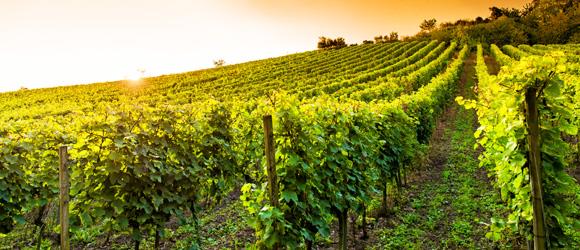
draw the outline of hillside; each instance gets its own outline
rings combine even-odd
[[[574,226],[578,218],[578,184],[567,173],[576,171],[578,120],[578,45],[492,46],[487,51],[464,44],[431,40],[358,45],[337,49],[319,50],[199,71],[127,81],[0,93],[0,188],[3,192],[0,219],[0,243],[10,247],[34,247],[37,235],[45,246],[55,245],[60,227],[55,219],[59,197],[59,165],[70,169],[70,215],[72,246],[79,249],[116,248],[190,248],[213,249],[247,247],[274,247],[331,249],[466,248],[521,248],[530,234],[530,183],[522,181],[527,150],[526,130],[520,92],[539,78],[546,82],[546,94],[539,92],[542,119],[561,126],[542,126],[562,151],[542,146],[542,156],[556,167],[546,170],[547,227],[554,231],[552,245],[576,246],[580,239]],[[267,127],[269,115],[273,119],[271,143]],[[264,151],[273,142],[274,151]],[[502,220],[508,216],[518,222]],[[495,73],[498,63],[504,67]]]
[[[441,56],[437,61],[439,68],[446,63],[450,53],[440,55],[449,45],[432,42],[411,42],[353,46],[338,50],[326,50],[312,51],[281,57],[199,71],[143,79],[139,81],[122,81],[85,85],[13,92],[0,94],[0,104],[3,111],[0,115],[3,120],[65,114],[74,111],[88,111],[103,104],[112,105],[128,103],[158,106],[166,104],[179,105],[204,101],[210,99],[230,102],[247,100],[257,98],[263,98],[274,91],[286,91],[290,93],[301,93],[301,98],[308,98],[324,92],[338,96],[334,91],[341,86],[349,86],[359,84],[383,84],[411,73],[415,67],[421,67]],[[343,93],[358,92],[354,86]]]

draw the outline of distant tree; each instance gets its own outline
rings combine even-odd
[[[580,14],[580,3],[576,0],[534,0],[524,7],[519,21],[527,27],[526,31],[528,34],[531,43],[540,43],[544,44],[557,43],[563,43],[576,40],[576,38],[572,39],[580,30],[579,26]]]
[[[215,67],[220,67],[225,65],[225,61],[222,59],[217,59],[219,60],[214,60],[213,63]]]
[[[454,23],[454,26],[463,26],[470,25],[473,23],[469,20],[462,19],[458,20]]]
[[[420,26],[422,30],[410,39],[434,39],[442,41],[448,41],[455,40],[471,42],[478,42],[487,44],[494,43],[498,45],[510,44],[515,45],[525,43],[534,44],[538,43],[545,44],[577,43],[580,39],[580,1],[576,0],[533,0],[521,9],[496,7],[489,8],[490,16],[486,18],[478,17],[473,20],[468,19],[442,23],[438,27],[435,19],[424,20]]]
[[[361,43],[366,44],[373,44],[373,41],[369,40],[365,40]]]
[[[334,45],[336,48],[340,48],[348,46],[347,45],[345,39],[343,37],[339,37],[334,40]]]
[[[522,17],[523,16],[527,16],[531,14],[535,7],[534,1],[530,3],[527,3],[523,8],[521,12]]]
[[[320,49],[326,49],[339,48],[346,47],[347,45],[344,38],[340,37],[339,37],[335,39],[327,38],[323,36],[318,38],[320,39],[319,40],[317,46]]]
[[[375,36],[374,39],[375,43],[378,43],[376,44],[384,42],[384,39],[382,35],[378,35],[380,36]]]
[[[552,16],[546,19],[546,21],[539,25],[538,30],[538,36],[539,40],[543,43],[566,43],[573,34],[574,21],[571,20],[569,15],[563,12]],[[579,22],[580,21],[576,21],[576,28]]]
[[[433,19],[424,20],[420,25],[421,30],[427,32],[429,32],[436,28],[437,21],[433,17]]]
[[[391,32],[388,39],[389,42],[394,42],[399,40],[398,32]]]
[[[492,22],[484,24],[476,25],[472,27],[468,30],[468,35],[473,38],[482,38],[486,39],[483,42],[490,44],[504,45],[509,44],[515,45],[528,43],[528,37],[524,30],[524,26],[513,19],[504,16]]]
[[[323,49],[329,47],[329,46],[328,42],[327,42],[329,38],[327,38],[323,36],[319,37],[319,40],[317,44],[317,48],[319,49]]]
[[[19,90],[22,91],[28,90],[28,88],[23,86],[21,86]]]
[[[509,17],[512,18],[517,18],[521,17],[521,14],[519,10],[514,8],[511,9],[505,8],[494,7],[496,6],[489,8],[490,12],[491,10],[490,19],[495,20],[503,16]]]
[[[491,11],[490,17],[492,20],[496,20],[497,19],[503,15],[503,13],[501,9],[502,8],[495,7],[495,6],[488,9]]]
[[[446,28],[453,27],[454,25],[454,23],[450,22],[444,22],[439,24],[440,28]]]

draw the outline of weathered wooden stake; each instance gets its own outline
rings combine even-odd
[[[159,250],[161,249],[160,246],[160,230],[162,230],[158,227],[155,231],[155,240],[154,245],[155,243],[154,248],[155,250]]]
[[[580,164],[580,133],[577,137],[576,145],[577,147],[577,160]]]
[[[367,213],[367,209],[366,205],[363,205],[363,211],[362,224],[362,228],[363,232],[362,239],[366,240],[367,238],[368,240],[367,229],[366,231],[367,224],[366,219]]]
[[[529,166],[530,178],[532,189],[533,217],[534,249],[539,250],[546,249],[546,235],[544,218],[543,197],[543,192],[541,174],[540,134],[539,125],[537,101],[536,97],[537,93],[537,87],[532,87],[526,90],[525,96],[526,106],[527,104],[526,116],[528,131],[529,155]]]
[[[69,231],[69,193],[70,187],[68,165],[68,155],[67,146],[61,146],[59,149],[59,157],[60,161],[59,174],[59,186],[60,190],[59,199],[59,215],[61,228],[60,235],[60,240],[61,250],[70,250]]]
[[[276,170],[274,139],[273,130],[272,115],[266,115],[263,117],[264,129],[264,139],[265,151],[267,162],[268,185],[269,191],[269,196],[270,204],[274,207],[279,207],[278,198],[278,184]],[[275,250],[280,248],[279,244],[275,244],[273,248]]]
[[[384,181],[385,179],[385,182],[383,186],[382,203],[382,207],[384,211],[385,216],[386,216],[388,209],[387,199],[388,195],[388,185],[387,178],[383,178]]]
[[[339,212],[339,245],[338,249],[342,250],[346,250],[347,248],[347,234],[348,230],[347,229],[348,215],[347,211],[343,211]]]
[[[278,207],[278,186],[276,170],[275,161],[275,153],[273,133],[272,115],[267,115],[263,117],[264,126],[264,130],[265,150],[267,162],[267,166],[269,193],[270,202],[273,207]]]

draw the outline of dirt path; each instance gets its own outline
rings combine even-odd
[[[488,73],[492,75],[497,75],[499,72],[501,68],[501,67],[495,59],[491,56],[484,56],[484,59],[488,69]]]
[[[485,223],[489,223],[491,217],[504,214],[497,193],[493,190],[485,172],[479,165],[477,157],[481,151],[473,148],[475,141],[472,134],[478,126],[474,110],[465,110],[453,101],[439,120],[432,136],[426,164],[421,171],[415,174],[399,196],[398,204],[393,208],[394,214],[388,218],[380,218],[372,225],[370,239],[365,242],[364,247],[355,247],[359,249],[440,249],[446,248],[461,249],[490,248],[500,246],[513,248],[510,242],[494,243],[484,236],[489,231]],[[463,74],[458,85],[457,94],[466,98],[473,98],[472,87],[475,83],[475,54],[472,54],[465,62]]]
[[[453,130],[458,108],[459,108],[455,101],[450,101],[449,105],[438,121],[429,143],[430,147],[426,161],[423,166],[419,167],[421,170],[411,174],[401,194],[397,195],[392,215],[388,217],[371,218],[368,227],[368,239],[362,240],[362,230],[359,223],[354,233],[349,233],[349,249],[355,249],[384,248],[384,241],[399,240],[384,233],[393,228],[401,231],[395,232],[409,236],[414,235],[418,236],[416,240],[437,242],[451,225],[447,223],[440,223],[430,230],[422,230],[406,223],[424,219],[419,217],[419,213],[425,214],[423,201],[419,200],[434,195],[446,166],[450,152],[451,137],[447,134]],[[458,86],[458,93],[465,93],[468,80],[474,76],[475,53],[466,60],[464,71]],[[433,217],[441,217],[445,214],[453,216],[452,206],[443,206],[440,211]],[[318,245],[318,249],[332,249],[336,247],[336,242]],[[352,220],[348,226],[350,232],[354,232]],[[437,206],[449,204],[450,200],[446,200]],[[406,247],[402,245],[394,245],[387,248]],[[410,217],[399,217],[410,214]],[[411,239],[401,239],[406,242]],[[399,227],[405,225],[404,229]]]

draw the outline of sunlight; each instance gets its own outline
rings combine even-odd
[[[145,74],[145,69],[138,69],[134,71],[129,73],[124,77],[125,79],[126,80],[133,85],[136,85],[141,83],[143,78]]]

